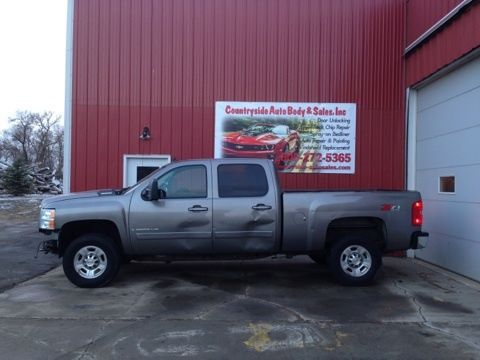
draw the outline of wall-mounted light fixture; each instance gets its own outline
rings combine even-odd
[[[150,139],[151,135],[150,136],[150,131],[149,127],[144,127],[140,135],[140,139],[142,140],[146,140]]]

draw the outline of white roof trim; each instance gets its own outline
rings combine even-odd
[[[420,36],[409,45],[405,49],[404,54],[406,55],[428,39],[447,23],[449,21],[463,11],[467,6],[476,1],[477,0],[464,0],[460,3],[453,9],[436,23]]]

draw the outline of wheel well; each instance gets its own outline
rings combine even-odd
[[[347,235],[357,234],[368,237],[375,242],[380,250],[385,249],[386,227],[382,219],[373,217],[347,217],[349,218],[334,219],[329,225],[327,229],[325,248],[328,251],[336,240]]]
[[[65,250],[74,239],[84,234],[91,233],[99,233],[107,235],[112,238],[120,250],[122,254],[124,254],[118,229],[112,221],[104,220],[88,220],[84,221],[77,221],[68,223],[63,226],[59,234],[59,256],[63,256]]]

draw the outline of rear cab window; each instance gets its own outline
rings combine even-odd
[[[267,176],[266,178],[265,170],[261,165],[255,164],[223,164],[218,166],[218,192],[220,198],[249,197],[261,197],[267,194],[269,190]]]

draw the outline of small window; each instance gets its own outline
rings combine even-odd
[[[455,176],[441,176],[439,180],[439,192],[442,193],[455,193]]]
[[[218,166],[218,189],[220,197],[258,197],[263,196],[268,193],[268,184],[265,172],[262,166],[254,164],[227,164]]]
[[[136,181],[138,182],[159,168],[158,166],[137,166],[137,168]]]
[[[201,165],[193,165],[191,166],[184,166],[173,169],[159,178],[158,181],[158,188],[166,192],[166,198],[207,198],[207,183],[206,168]]]

